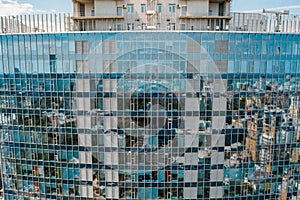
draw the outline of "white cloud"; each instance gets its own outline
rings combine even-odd
[[[33,5],[28,3],[19,3],[18,0],[0,0],[0,16],[16,15],[29,14],[34,13],[38,13],[45,12],[45,11],[34,9]]]

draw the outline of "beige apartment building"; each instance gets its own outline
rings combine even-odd
[[[75,25],[75,29],[79,31],[108,30],[229,30],[229,22],[231,18],[230,13],[230,4],[231,0],[171,0],[167,1],[159,0],[73,0],[74,13],[73,18]]]

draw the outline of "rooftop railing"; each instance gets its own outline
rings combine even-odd
[[[1,16],[0,19],[0,34],[25,33],[49,32],[51,33],[64,32],[68,32],[73,31],[73,27],[71,18],[70,14],[54,13],[56,14],[39,14],[29,15],[7,16]]]
[[[126,19],[122,18],[111,20],[104,20],[100,21],[96,18],[79,19],[73,20],[71,14],[56,13],[51,14],[38,14],[30,15],[8,16],[4,16],[0,17],[0,34],[29,33],[57,33],[62,32],[85,31],[112,31],[116,30],[119,31],[126,30],[124,31],[137,30],[147,30],[147,26],[140,26],[137,22],[129,27]],[[276,20],[272,14],[248,13],[235,13],[231,13],[232,18],[229,24],[225,27],[224,19],[214,19],[219,21],[219,23],[215,21],[215,24],[224,24],[223,28],[206,28],[202,31],[217,31],[221,30],[230,31],[263,32],[271,33],[275,32],[290,33],[300,33],[300,17],[291,15],[287,16],[281,16],[279,20]],[[173,26],[172,22],[169,26],[155,26],[149,30],[191,30],[196,31],[199,29],[192,29],[187,24],[183,26],[182,22]],[[102,25],[96,25],[97,23]]]
[[[275,32],[290,33],[299,33],[300,31],[300,17],[295,15],[284,15],[280,16],[277,20],[275,15],[271,13],[267,14],[253,13],[233,13],[235,12],[231,13],[232,18],[230,22],[230,31],[236,31],[259,32],[264,32],[271,33]]]

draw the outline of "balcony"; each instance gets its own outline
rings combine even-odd
[[[190,16],[186,15],[188,16],[180,16],[179,19],[222,19],[229,20],[233,17],[229,16]]]
[[[98,20],[113,19],[124,19],[124,16],[80,16],[76,17],[71,17],[71,19],[76,20]]]
[[[230,0],[209,0],[209,3],[219,3],[228,2],[228,3],[232,1]]]
[[[107,30],[111,31],[118,30],[116,31],[143,30],[175,30],[195,30],[218,31],[224,30],[228,31],[237,31],[236,28],[240,15],[246,15],[243,13],[234,13],[232,21],[230,16],[208,16],[208,13],[201,13],[196,16],[192,16],[187,13],[188,15],[179,17],[180,20],[178,24],[170,20],[174,20],[175,19],[167,16],[162,17],[158,16],[158,21],[166,20],[166,23],[158,24],[150,24],[144,23],[144,29],[139,28],[143,22],[133,21],[129,25],[126,20],[128,15],[119,16],[115,13],[101,16],[93,16],[94,12],[90,9],[89,16],[80,16],[80,12],[76,13],[79,16],[70,16],[70,14],[59,13],[47,14],[26,15],[12,16],[0,16],[0,34],[23,33],[33,33],[44,32],[49,33],[77,31],[92,31]],[[261,30],[263,32],[274,32],[274,27],[275,19],[264,16],[262,19],[259,15],[257,18],[251,18],[247,20],[240,20],[242,25],[245,22],[254,24],[264,19],[265,29]],[[299,32],[300,27],[296,25],[300,23],[300,18],[291,17],[293,18],[289,18],[283,19],[281,32],[293,32],[291,33]],[[137,19],[134,14],[133,20]],[[250,29],[255,31],[261,29]]]
[[[112,13],[110,13],[106,15],[95,15],[95,10],[93,9],[89,10],[91,11],[85,12],[74,12],[74,16],[71,17],[71,19],[76,20],[93,20],[110,19],[123,19],[125,18],[121,15],[119,15]]]
[[[89,3],[94,3],[94,0],[73,0],[73,2],[76,2],[84,4]]]

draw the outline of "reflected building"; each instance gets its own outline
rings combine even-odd
[[[5,198],[29,197],[52,198],[94,198],[121,199],[125,198],[140,199],[178,198],[183,199],[221,199],[225,197],[238,199],[248,197],[269,199],[279,197],[283,190],[287,198],[297,195],[299,151],[298,143],[299,137],[299,69],[296,60],[282,60],[273,49],[274,43],[281,45],[289,41],[298,42],[298,35],[182,32],[135,32],[81,33],[16,35],[1,35],[2,62],[1,101],[2,167]],[[280,48],[289,58],[298,55],[295,46],[291,49]],[[264,60],[253,60],[257,54]],[[287,63],[277,67],[276,63]],[[31,47],[24,49],[23,44]]]
[[[300,72],[298,56],[299,38],[298,34],[283,34],[181,31],[173,32],[167,31],[78,32],[1,35],[0,89],[1,165],[4,199],[191,199],[292,199],[298,197],[299,173],[299,112]]]

